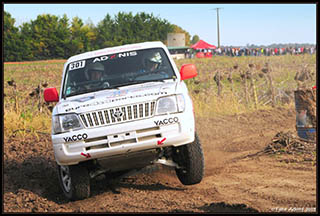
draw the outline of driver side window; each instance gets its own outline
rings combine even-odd
[[[70,83],[74,83],[77,84],[83,82],[87,81],[86,80],[86,78],[83,70],[74,70],[76,71],[69,72],[69,79],[67,80],[70,80]]]

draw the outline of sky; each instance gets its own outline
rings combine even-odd
[[[219,7],[219,22],[220,46],[245,46],[249,44],[262,45],[269,45],[275,43],[305,43],[316,44],[316,4],[307,3],[283,4],[195,4],[188,3],[180,4],[91,4],[13,4],[5,3],[3,9],[7,12],[16,20],[15,26],[19,26],[25,22],[29,22],[36,19],[38,15],[45,14],[55,15],[61,18],[65,13],[70,21],[76,16],[80,17],[85,24],[89,20],[96,26],[108,14],[113,18],[119,12],[131,13],[134,15],[141,12],[152,14],[156,17],[179,26],[190,34],[191,36],[198,35],[200,39],[214,45],[218,45],[217,11],[214,9]]]

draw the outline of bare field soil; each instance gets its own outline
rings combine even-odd
[[[4,137],[3,184],[3,212],[10,212],[163,212],[167,213],[184,212],[202,213],[221,212],[316,212],[316,163],[315,144],[305,143],[301,148],[306,150],[288,152],[282,149],[278,151],[266,151],[266,147],[273,143],[278,132],[290,132],[296,135],[295,126],[295,108],[277,108],[239,115],[196,119],[197,129],[203,147],[205,159],[205,176],[200,184],[189,186],[182,185],[176,176],[174,170],[164,167],[159,167],[156,171],[139,174],[125,178],[113,185],[107,184],[106,180],[102,178],[93,180],[91,190],[92,195],[89,199],[72,202],[65,199],[59,185],[51,142],[49,135],[39,134],[38,138],[27,138],[23,140],[17,136]]]

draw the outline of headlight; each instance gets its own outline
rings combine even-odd
[[[74,130],[78,130],[83,128],[83,127],[77,115],[75,114],[66,114],[68,115],[63,115],[53,116],[52,122],[53,126],[53,132],[54,134],[66,132]]]
[[[175,95],[177,96],[172,96],[160,98],[157,103],[156,115],[162,114],[179,112],[183,112],[185,108],[185,101],[183,95]]]
[[[183,95],[181,93],[180,95],[176,95],[178,108],[178,112],[183,112],[185,109],[185,99]]]

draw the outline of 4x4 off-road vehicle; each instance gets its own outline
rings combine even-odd
[[[195,77],[197,73],[194,65],[190,64],[183,65],[179,72],[164,43],[158,42],[147,42],[108,48],[84,53],[69,58],[64,66],[61,87],[59,96],[56,88],[48,88],[44,90],[44,97],[46,102],[58,102],[52,112],[52,140],[54,153],[58,168],[58,174],[62,189],[67,198],[74,200],[90,197],[90,180],[102,174],[117,178],[146,168],[150,165],[157,166],[161,164],[174,167],[177,175],[182,184],[187,185],[197,184],[202,180],[204,171],[204,161],[202,149],[199,139],[195,131],[195,124],[192,101],[188,93],[187,87],[183,80]]]

